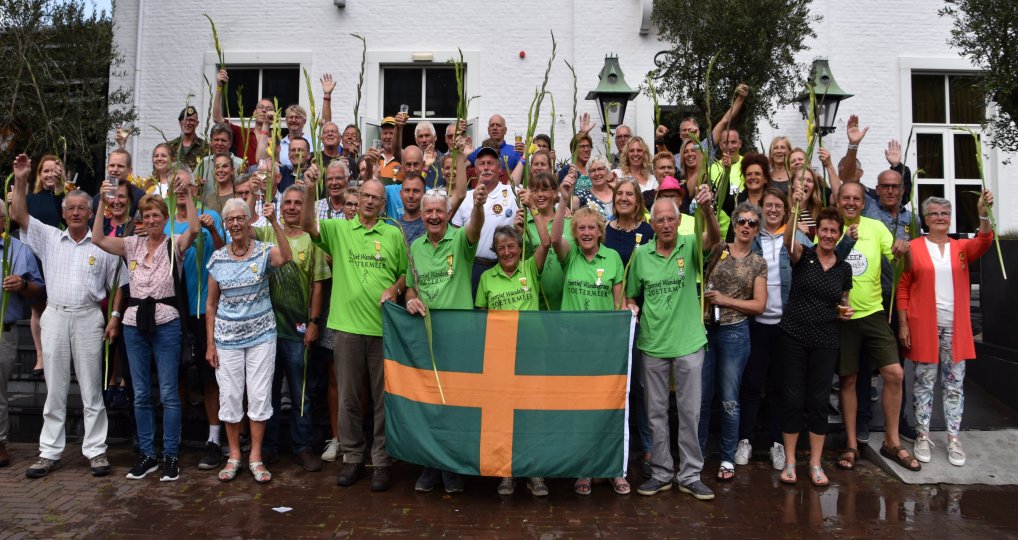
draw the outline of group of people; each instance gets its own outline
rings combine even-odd
[[[797,483],[796,442],[804,427],[809,433],[809,481],[818,487],[829,484],[821,463],[833,375],[840,377],[840,404],[848,443],[835,464],[851,470],[868,435],[868,386],[862,401],[856,395],[875,369],[883,379],[882,405],[887,429],[881,453],[911,471],[934,458],[930,427],[934,383],[940,373],[948,431],[947,458],[956,466],[966,461],[959,437],[963,403],[964,360],[974,358],[967,265],[987,251],[993,236],[986,213],[993,200],[989,191],[979,197],[980,230],[972,240],[950,238],[951,203],[933,196],[921,203],[927,236],[918,235],[918,219],[905,208],[912,185],[896,141],[887,146],[888,169],[877,175],[876,190],[864,185],[856,153],[866,134],[853,115],[847,124],[848,151],[837,167],[821,148],[822,173],[785,137],[775,137],[767,153],[741,153],[741,135],[731,126],[749,90],[740,84],[730,110],[704,139],[694,118],[682,120],[676,154],[656,139],[651,146],[624,124],[613,131],[618,155],[594,155],[589,115],[569,144],[576,159],[559,167],[549,136],[508,144],[504,117],[491,116],[485,141],[475,146],[459,122],[445,132],[448,153],[438,151],[434,125],[420,121],[413,146],[401,144],[406,112],[381,120],[381,147],[360,152],[360,129],[331,123],[331,77],[324,75],[320,149],[309,142],[306,111],[294,104],[284,111],[288,135],[272,140],[273,102],[261,99],[250,130],[228,122],[214,97],[210,143],[197,136],[198,112],[193,106],[180,111],[181,137],[153,149],[151,176],[135,176],[122,132],[98,196],[70,188],[58,157],[45,155],[35,164],[34,195],[27,195],[34,164],[23,154],[13,164],[11,271],[1,285],[10,295],[0,356],[0,465],[6,465],[6,384],[13,358],[11,325],[32,305],[40,308],[42,370],[48,387],[38,460],[27,468],[27,477],[41,478],[61,466],[71,364],[80,386],[86,422],[82,450],[96,476],[109,474],[103,394],[103,344],[123,334],[140,454],[126,478],[141,479],[161,468],[161,481],[180,477],[181,371],[194,363],[201,374],[209,437],[198,467],[230,482],[243,468],[243,446],[250,443],[247,467],[258,483],[271,481],[269,467],[280,453],[283,381],[288,384],[290,439],[298,462],[310,473],[341,457],[338,486],[354,485],[372,464],[371,490],[389,490],[392,480],[385,428],[381,303],[401,302],[412,315],[440,309],[631,311],[639,321],[633,356],[631,402],[644,478],[636,491],[648,496],[673,487],[704,501],[715,496],[701,478],[715,400],[720,403],[718,483],[731,480],[752,454],[751,440],[761,416],[772,462],[783,483]],[[309,361],[326,363],[331,435],[319,456],[311,422]],[[911,451],[902,444],[903,361],[915,362],[915,437]],[[463,491],[461,476],[426,466],[414,489]],[[675,388],[679,470],[669,448],[669,388]],[[162,410],[162,458],[157,457],[154,377]],[[538,497],[549,492],[543,478],[528,478],[526,487]],[[626,495],[633,488],[624,477],[610,479],[613,491]],[[577,478],[573,489],[582,496],[591,492],[592,478]],[[513,477],[498,482],[499,494],[514,493]]]

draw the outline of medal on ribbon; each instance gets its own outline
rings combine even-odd
[[[529,288],[527,285],[527,279],[524,275],[524,277],[519,278],[519,281],[522,286],[522,290],[525,292],[529,292]]]
[[[95,256],[89,256],[87,262],[89,266],[94,266],[96,260]]]
[[[298,256],[299,260],[301,263],[305,262],[305,258],[306,256],[305,251],[300,251],[299,253],[298,251]]]
[[[602,278],[605,270],[603,268],[600,268],[596,269],[597,278],[595,282],[595,286],[600,286],[602,283]]]
[[[250,266],[252,273],[256,274],[258,273],[258,269],[257,264],[253,263]]]
[[[137,268],[137,260],[131,260],[129,264],[129,267],[132,272]]]
[[[379,241],[374,241],[375,253],[375,254],[374,258],[377,260],[381,260],[381,245]]]
[[[684,277],[685,273],[684,266],[684,258],[680,257],[677,261],[678,272],[677,273],[679,277]]]
[[[642,241],[642,237],[643,237],[642,233],[636,233],[635,236],[635,243],[638,245],[640,245]]]
[[[447,271],[447,275],[450,277],[454,276],[453,275],[453,264],[454,256],[450,254],[447,258],[448,267]]]

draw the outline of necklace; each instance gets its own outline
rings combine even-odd
[[[623,226],[620,220],[614,220],[615,228],[623,232],[631,232],[638,228],[642,221],[634,220],[632,224],[628,227]]]
[[[237,252],[236,246],[235,242],[230,244],[230,249],[233,255],[238,258],[243,258],[247,253],[249,249],[251,244],[249,243],[246,245],[241,253]]]

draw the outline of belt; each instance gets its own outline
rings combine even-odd
[[[2,331],[5,333],[10,331],[15,327],[14,323],[4,323],[2,326]]]
[[[477,264],[488,267],[493,267],[498,262],[497,259],[491,259],[480,257],[475,257],[474,264]]]
[[[71,312],[79,312],[88,311],[93,309],[98,310],[99,308],[98,304],[87,304],[75,306],[70,306],[52,303],[53,302],[47,302],[47,308],[51,308],[58,311]]]

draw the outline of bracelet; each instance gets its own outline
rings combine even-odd
[[[324,96],[323,99],[325,101],[329,101],[331,100],[331,96]]]
[[[118,318],[122,318],[122,316],[121,312],[115,310],[111,312],[111,318],[113,317]]]
[[[857,149],[859,148],[859,145],[857,144],[848,144],[847,148],[850,150]]]
[[[22,278],[22,283],[20,288],[19,291],[25,291],[28,287],[28,281],[23,276]]]
[[[984,221],[990,221],[989,217],[987,216],[979,216],[979,220]]]

